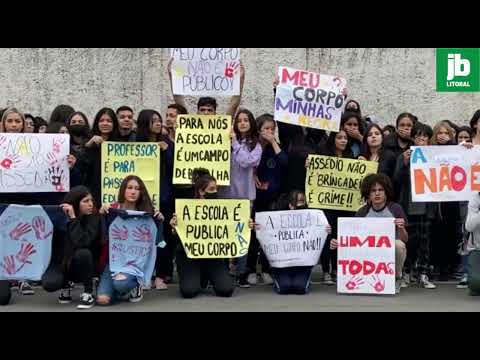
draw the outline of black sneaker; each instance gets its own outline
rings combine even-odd
[[[251,286],[248,281],[248,275],[240,275],[238,279],[238,281],[237,286],[241,288],[250,288]]]
[[[68,304],[72,302],[71,289],[69,288],[65,289],[62,289],[59,296],[58,301],[61,304]]]
[[[138,286],[131,290],[131,291],[129,295],[129,302],[133,303],[137,303],[140,302],[143,298],[143,288],[140,286]]]
[[[92,294],[88,293],[83,293],[81,296],[80,303],[77,307],[77,309],[88,309],[92,308],[95,304],[95,300]]]

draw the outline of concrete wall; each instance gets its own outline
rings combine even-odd
[[[319,48],[248,48],[243,50],[243,60],[246,67],[246,84],[243,105],[258,115],[273,111],[272,85],[275,65],[286,65],[320,72],[345,76],[348,80],[350,97],[359,101],[365,114],[375,114],[384,119],[384,123],[392,123],[400,112],[409,111],[418,115],[420,119],[431,124],[443,118],[465,123],[480,106],[480,94],[435,93],[435,49],[402,49],[368,48],[335,49]],[[116,107],[126,104],[134,107],[136,111],[146,108],[155,108],[163,112],[172,100],[166,70],[168,59],[168,49],[152,48],[69,49],[59,48],[8,48],[0,50],[0,106],[14,105],[25,111],[48,118],[54,107],[63,102],[85,112],[91,119],[102,106]],[[221,111],[226,109],[226,101],[222,101]],[[194,110],[194,98],[189,103]]]

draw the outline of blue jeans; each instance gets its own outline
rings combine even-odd
[[[310,284],[312,269],[312,267],[293,267],[289,268],[277,269],[272,269],[272,276],[274,280],[274,289],[278,294],[282,295],[295,294],[300,295],[304,295],[308,293],[310,289]]]
[[[111,302],[119,300],[124,296],[128,295],[130,291],[139,285],[137,280],[135,276],[127,274],[123,274],[125,278],[124,280],[113,280],[110,269],[108,264],[101,276],[99,285],[97,291],[97,296],[105,296],[109,297]]]

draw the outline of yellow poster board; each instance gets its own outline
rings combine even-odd
[[[247,255],[250,241],[251,231],[249,228],[250,210],[250,200],[184,200],[176,199],[177,231],[188,258],[195,259],[218,259],[235,258]]]
[[[195,168],[204,168],[208,170],[212,176],[216,178],[218,186],[230,186],[231,154],[231,116],[225,115],[202,116],[198,115],[179,115],[177,122],[174,168],[173,184],[179,185],[192,184],[192,173]]]
[[[373,162],[314,155],[309,155],[309,167],[307,168],[306,185],[306,195],[309,208],[340,210],[351,211],[357,211],[365,204],[361,198],[360,187],[362,182],[365,177],[371,174],[376,174],[378,170],[378,162]]]
[[[118,194],[123,179],[130,175],[135,175],[141,178],[144,182],[154,206],[156,209],[160,209],[160,161],[161,151],[158,143],[136,143],[130,142],[126,143],[118,142],[103,142],[101,150],[102,167],[101,171],[102,189],[102,204],[105,205],[118,201]]]

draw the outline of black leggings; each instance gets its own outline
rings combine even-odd
[[[11,297],[11,286],[9,281],[5,280],[1,280],[0,283],[0,306],[7,305],[9,304]]]
[[[176,261],[179,278],[179,286],[182,297],[189,299],[196,297],[202,291],[202,280],[208,280],[212,283],[216,295],[220,297],[232,297],[235,288],[233,283],[233,279],[229,274],[228,269],[224,260],[220,259],[206,260],[208,259],[189,259],[181,246],[178,246],[176,253]]]
[[[78,249],[72,258],[70,266],[67,273],[64,272],[61,265],[51,264],[45,273],[42,278],[42,287],[48,292],[54,292],[62,289],[67,288],[68,282],[71,281],[84,284],[85,292],[91,294],[93,291],[93,279],[95,267],[94,266],[93,255],[89,249]]]

